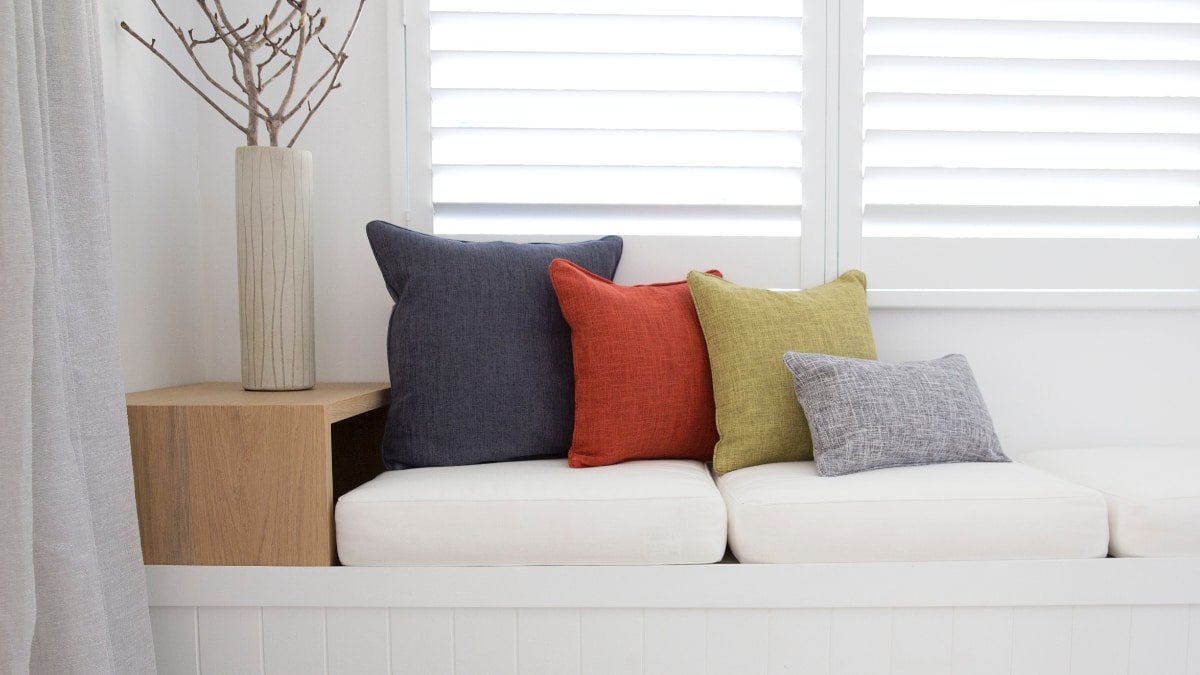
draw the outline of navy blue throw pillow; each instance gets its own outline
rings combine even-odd
[[[395,306],[390,321],[387,345],[391,383],[391,400],[383,444],[383,461],[388,469],[459,465],[565,456],[573,437],[574,391],[571,338],[547,273],[550,261],[561,257],[607,279],[613,278],[624,246],[619,236],[568,244],[521,244],[505,242],[465,242],[419,233],[378,220],[367,224],[367,235]]]

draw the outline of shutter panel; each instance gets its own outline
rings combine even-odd
[[[1190,0],[979,0],[865,0],[863,99],[863,263],[876,287],[918,289],[1183,289],[1200,287],[1200,135],[1200,3]]]
[[[646,236],[799,237],[801,191],[802,2],[778,0],[726,1],[633,0],[431,0],[429,22],[433,227],[441,235],[571,235],[609,233]]]

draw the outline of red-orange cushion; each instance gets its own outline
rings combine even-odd
[[[636,459],[689,459],[710,461],[718,437],[710,371],[705,340],[686,281],[638,286],[620,286],[561,258],[550,262],[550,276],[564,316],[571,330],[575,380],[575,424],[567,461],[571,467],[603,466]]]

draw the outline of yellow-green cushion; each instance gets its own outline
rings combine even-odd
[[[723,279],[699,272],[691,272],[687,278],[706,340],[712,372],[717,427],[720,437],[714,452],[714,468],[718,474],[766,463],[812,459],[812,442],[807,422],[794,394],[792,377],[784,363],[783,354],[790,351],[874,359],[876,354],[866,303],[866,277],[861,271],[850,271],[830,283],[804,291],[782,292],[743,287]]]

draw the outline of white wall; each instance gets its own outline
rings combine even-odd
[[[135,53],[127,42],[116,56],[133,61],[110,90],[110,141],[123,140],[130,145],[114,151],[114,194],[137,195],[129,204],[114,198],[114,235],[128,386],[135,388],[191,379],[236,380],[240,375],[233,205],[233,148],[243,143],[238,132],[196,100],[189,111],[177,97],[188,93],[145,54]],[[876,309],[872,312],[881,359],[894,360],[929,358],[952,352],[966,353],[974,367],[1008,449],[1119,444],[1200,445],[1200,425],[1191,423],[1200,397],[1200,311],[1057,311]],[[325,380],[385,380],[387,375],[384,347],[389,301],[362,229],[371,218],[388,218],[393,187],[389,173],[388,75],[385,1],[368,2],[344,74],[345,87],[332,95],[297,145],[314,151],[314,202],[318,378]],[[151,91],[163,96],[179,114],[147,120],[135,101],[147,101]],[[330,31],[344,24],[349,6],[335,6]],[[628,282],[661,280],[622,277]],[[195,153],[195,173],[187,171]]]
[[[872,309],[872,318],[880,359],[891,361],[933,358],[951,352],[965,353],[971,363],[1006,449],[1016,451],[1054,447],[1082,447],[1144,444],[1150,446],[1181,445],[1200,446],[1200,425],[1192,423],[1200,405],[1200,311],[1053,311]]]
[[[201,309],[205,299],[201,273],[204,267],[196,186],[197,108],[190,92],[140,45],[118,28],[122,18],[136,27],[155,26],[159,19],[149,3],[138,0],[116,0],[99,3],[99,30],[105,90],[114,271],[125,385],[130,391],[204,380],[205,368]]]

